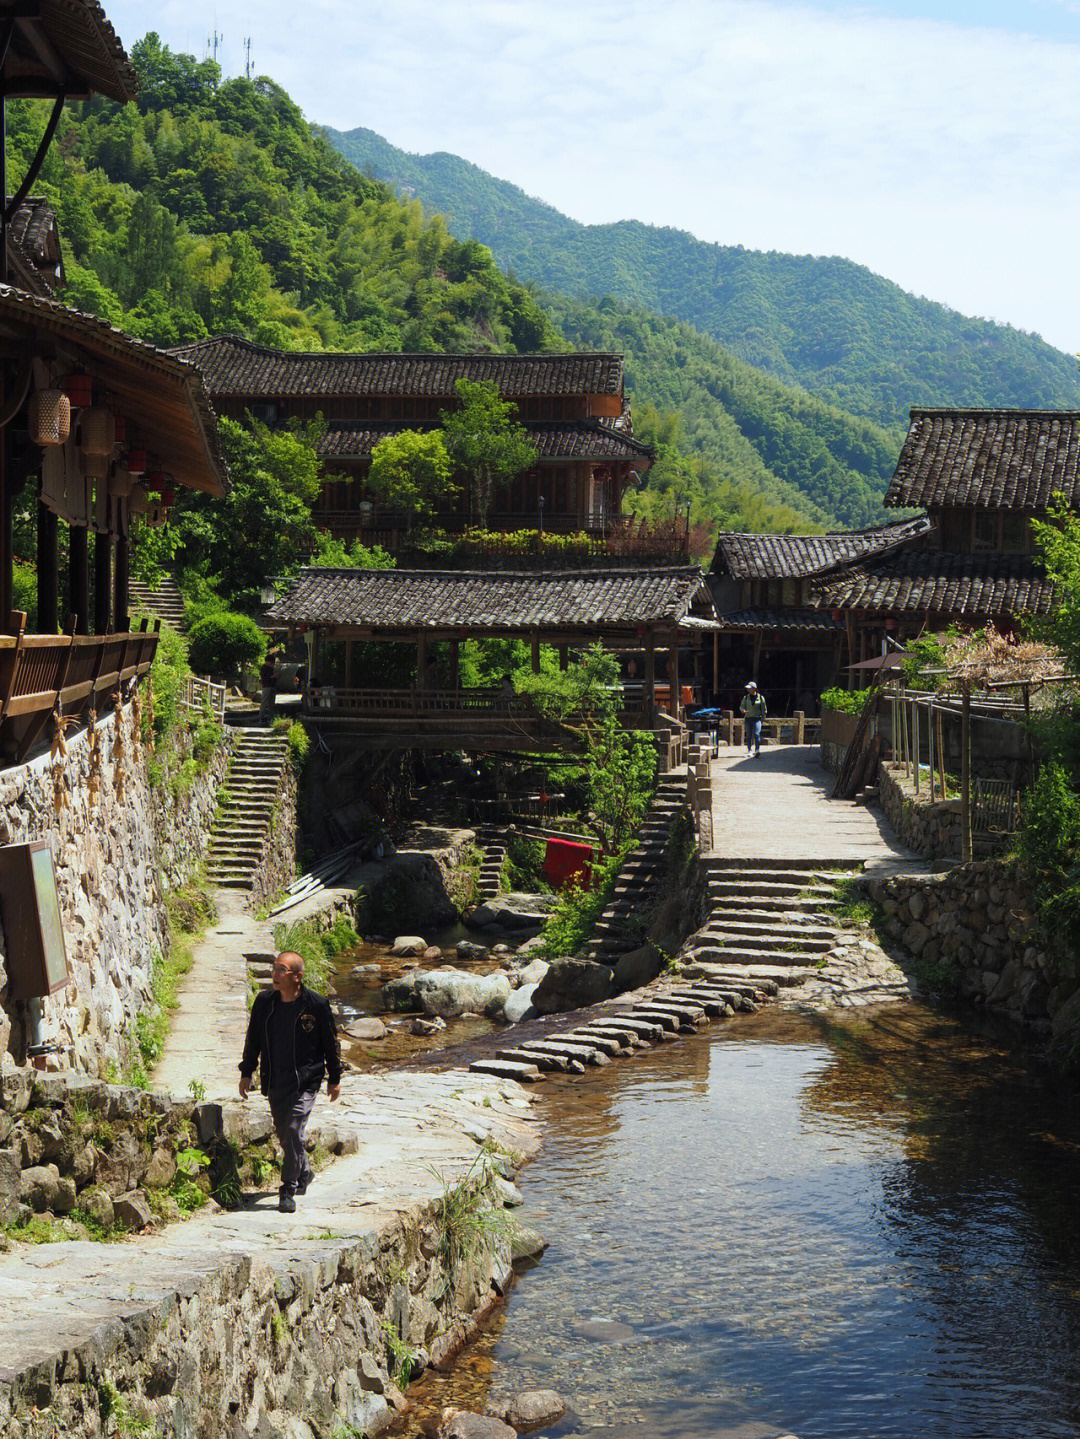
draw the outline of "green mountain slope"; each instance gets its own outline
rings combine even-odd
[[[537,295],[499,269],[484,244],[454,239],[443,218],[359,173],[310,127],[287,95],[269,80],[222,80],[213,63],[174,54],[150,35],[131,51],[144,79],[138,109],[93,102],[68,111],[38,186],[57,207],[68,277],[63,298],[157,344],[169,345],[227,330],[285,349],[406,350],[599,348],[626,351],[630,392],[645,433],[663,452],[633,506],[642,514],[668,517],[677,498],[694,500],[693,517],[736,528],[784,530],[874,522],[899,443],[891,436],[741,363],[689,326],[609,301],[597,306]],[[16,181],[47,120],[48,102],[11,102],[8,113],[9,152]]]
[[[456,156],[443,153],[420,156],[398,150],[374,132],[360,128],[346,133],[324,130],[333,144],[360,169],[418,197],[429,209],[445,214],[454,234],[488,244],[498,262],[529,281],[575,296],[613,296],[683,319],[718,340],[744,360],[848,410],[888,426],[905,422],[911,405],[1080,407],[1080,375],[1074,358],[1019,330],[963,315],[909,293],[866,268],[843,259],[760,252],[702,242],[687,233],[630,221],[586,227]]]

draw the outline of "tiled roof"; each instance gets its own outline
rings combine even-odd
[[[712,573],[726,573],[735,578],[801,578],[824,573],[843,565],[851,564],[892,549],[928,531],[932,527],[926,518],[917,518],[869,529],[821,535],[792,535],[725,533],[719,534]]]
[[[162,468],[173,475],[178,484],[222,495],[227,484],[227,469],[222,452],[215,414],[205,394],[199,370],[173,355],[128,335],[100,319],[41,296],[25,292],[13,286],[0,284],[0,320],[16,329],[42,330],[79,349],[87,372],[107,386],[118,408],[136,422],[140,444],[158,455]]]
[[[1034,556],[1014,554],[961,554],[909,549],[842,572],[817,584],[811,602],[825,609],[837,608],[898,613],[926,613],[963,617],[971,620],[1020,613],[1046,614],[1053,606],[1054,589]]]
[[[271,623],[354,627],[375,630],[394,630],[458,628],[512,633],[550,627],[593,632],[597,629],[676,624],[693,609],[707,618],[716,617],[701,570],[695,567],[516,572],[369,570],[312,567],[302,571],[266,615]]]
[[[830,615],[820,610],[791,608],[787,609],[769,609],[752,607],[720,615],[719,622],[722,629],[730,631],[780,630],[794,630],[824,632],[843,630],[843,624],[832,619]]]
[[[21,273],[23,288],[49,299],[63,278],[63,268],[55,212],[43,197],[27,197],[16,210],[9,228],[9,258]]]
[[[598,461],[622,460],[633,462],[651,463],[656,456],[653,449],[610,425],[593,419],[570,423],[529,424],[525,426],[541,460],[574,459]],[[407,429],[436,429],[435,424],[369,424],[361,422],[341,422],[329,425],[318,445],[318,451],[325,458],[365,458],[379,441]]]
[[[536,354],[528,355],[287,352],[268,348],[231,335],[208,339],[176,349],[173,353],[200,366],[211,394],[267,399],[309,396],[420,396],[453,399],[456,380],[493,381],[505,396],[602,394],[623,395],[623,363],[621,354]]]
[[[15,95],[48,97],[54,94],[53,86],[59,82],[69,99],[85,99],[96,93],[122,103],[133,99],[139,92],[139,77],[98,0],[38,0],[16,28],[4,59],[3,75]]]
[[[899,507],[965,506],[998,509],[1045,510],[1054,494],[1060,491],[1071,506],[1079,502],[1077,474],[1080,451],[1080,411],[1065,411],[911,409],[909,429],[884,504]]]

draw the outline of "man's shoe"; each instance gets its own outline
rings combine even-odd
[[[279,1194],[278,1210],[283,1213],[291,1214],[296,1212],[296,1204],[293,1195],[283,1190]]]
[[[299,1197],[305,1195],[314,1177],[313,1173],[310,1169],[305,1171],[300,1177],[296,1185],[296,1193]]]

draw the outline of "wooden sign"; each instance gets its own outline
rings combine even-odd
[[[70,977],[52,853],[47,841],[42,840],[20,845],[0,847],[0,909],[6,942],[6,960],[10,995],[17,999],[48,996],[66,986]]]

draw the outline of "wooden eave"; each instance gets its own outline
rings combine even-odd
[[[128,418],[133,434],[128,442],[139,444],[153,456],[156,466],[171,475],[177,484],[219,497],[228,487],[227,468],[221,451],[215,416],[196,367],[122,333],[100,320],[44,298],[0,284],[0,335],[9,354],[14,347],[21,358],[33,356],[47,359],[60,367],[60,372],[78,370],[91,375],[111,397],[111,404]]]
[[[1,78],[5,94],[29,98],[54,98],[61,93],[68,100],[86,100],[97,93],[122,104],[135,98],[139,89],[139,78],[98,0],[0,0],[0,23],[10,17],[16,18],[12,40]]]

